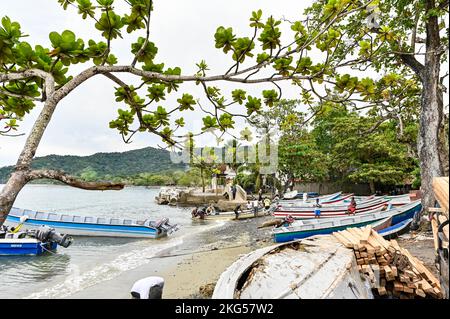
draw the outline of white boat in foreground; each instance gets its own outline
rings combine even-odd
[[[217,299],[373,299],[369,284],[359,274],[353,251],[344,247],[331,236],[317,236],[308,239],[265,247],[243,256],[222,273],[216,285],[212,298]]]

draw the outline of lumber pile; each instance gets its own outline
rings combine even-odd
[[[430,272],[420,260],[413,256],[405,249],[399,246],[395,240],[386,240],[369,226],[362,228],[349,228],[345,230],[333,233],[333,236],[346,247],[354,250],[359,271],[368,278],[372,289],[375,295],[387,297],[396,297],[404,299],[415,298],[442,298],[443,296],[439,280]]]

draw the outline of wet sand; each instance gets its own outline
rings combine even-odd
[[[222,226],[185,239],[181,245],[169,249],[148,260],[148,263],[124,273],[118,278],[97,284],[69,297],[72,298],[102,298],[125,299],[131,298],[129,292],[132,285],[135,281],[148,276],[162,276],[165,280],[163,299],[206,298],[210,298],[215,284],[223,271],[242,255],[262,247],[274,244],[271,240],[269,228],[257,230],[257,226],[272,217],[261,217],[261,218],[238,221],[229,221]],[[427,267],[437,276],[437,271],[434,265],[434,255],[433,240],[431,234],[425,233],[412,233],[396,238],[400,245],[424,262]]]
[[[273,244],[270,237],[270,228],[257,230],[257,226],[266,220],[273,219],[269,217],[259,217],[261,218],[226,222],[223,226],[209,230],[203,233],[185,238],[181,245],[166,250],[151,259],[144,265],[125,272],[118,278],[101,282],[70,296],[71,299],[90,298],[94,297],[101,299],[130,299],[130,289],[134,282],[147,276],[162,276],[165,280],[163,299],[204,298],[209,298],[212,293],[213,287],[223,271],[242,255],[262,247]],[[200,294],[200,287],[210,284],[209,292],[205,294]]]

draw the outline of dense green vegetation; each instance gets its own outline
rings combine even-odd
[[[32,168],[39,169],[55,169],[62,170],[87,181],[104,180],[127,181],[128,184],[151,185],[161,185],[171,183],[180,180],[184,184],[189,183],[190,178],[183,177],[183,172],[187,167],[183,164],[175,164],[171,162],[169,152],[165,150],[148,147],[146,148],[119,153],[99,153],[89,156],[66,156],[52,155],[35,158],[32,164]],[[0,168],[0,183],[4,183],[7,179],[13,168],[13,166]],[[176,175],[174,171],[180,171]]]
[[[314,119],[309,122],[305,122],[306,114],[297,111],[302,102],[282,100],[269,111],[254,118],[260,128],[278,127],[280,133],[279,140],[279,174],[290,183],[295,179],[306,182],[347,182],[368,183],[374,192],[376,185],[402,185],[411,182],[413,187],[420,187],[420,179],[416,145],[418,122],[416,110],[411,109],[395,118],[382,118],[376,113],[359,113],[342,104],[326,103],[320,105]],[[249,176],[241,178],[248,184],[255,183],[257,178]]]

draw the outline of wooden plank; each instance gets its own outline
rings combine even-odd
[[[386,295],[387,293],[386,288],[383,286],[377,288],[378,292],[379,295],[382,296]]]
[[[394,281],[394,291],[400,292],[403,291],[403,287],[402,283],[398,282],[399,281]]]
[[[342,244],[347,248],[353,248],[353,243],[339,232],[333,232],[333,236]]]
[[[352,244],[354,249],[359,250],[361,246],[359,243],[359,240],[354,237],[348,230],[344,230],[340,232],[345,238],[349,239]]]
[[[415,294],[421,297],[425,298],[426,296],[425,292],[421,289],[416,289],[415,292]]]
[[[409,253],[406,249],[402,249],[402,253],[408,257],[411,264],[412,262],[413,266],[417,268],[426,279],[430,281],[431,285],[434,287],[440,287],[440,283],[438,279],[421,263],[421,261],[416,258]]]
[[[447,177],[435,177],[433,180],[432,184],[434,192],[435,197],[441,207],[444,208],[444,213],[447,217],[448,219],[449,203],[449,178]]]
[[[434,217],[431,221],[432,230],[433,234],[433,238],[434,242],[435,253],[437,253],[439,247],[438,242],[438,223]]]
[[[398,275],[397,267],[395,266],[391,266],[391,271],[392,269],[393,276],[397,277]]]
[[[362,234],[360,239],[360,243],[365,244],[367,244],[370,236],[371,235],[372,227],[369,225],[362,229]]]

